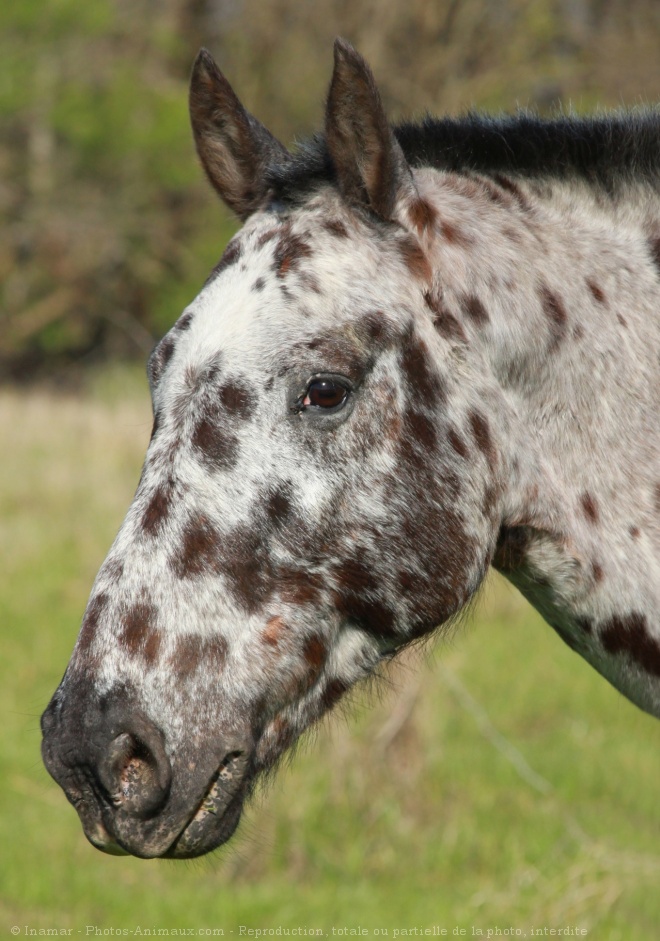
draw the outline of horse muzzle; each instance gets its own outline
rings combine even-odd
[[[140,857],[192,858],[212,851],[231,837],[238,824],[250,777],[252,746],[248,736],[233,736],[231,741],[195,734],[191,743],[169,754],[164,734],[124,689],[93,701],[90,696],[65,696],[59,689],[42,717],[42,754],[46,768],[62,788],[79,815],[86,836],[95,847],[110,854],[130,854]]]

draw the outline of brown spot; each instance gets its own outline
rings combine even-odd
[[[480,299],[474,295],[467,295],[462,300],[462,308],[466,315],[478,326],[482,326],[489,322],[489,315]]]
[[[168,442],[162,456],[164,465],[171,467],[176,459],[181,450],[182,445],[179,437],[175,437]],[[183,483],[182,490],[186,490],[187,486]]]
[[[403,569],[397,573],[397,584],[399,591],[405,600],[409,600],[414,604],[418,598],[428,592],[429,588],[429,584],[428,579],[423,571],[412,571]]]
[[[435,222],[437,215],[435,208],[427,201],[421,198],[414,200],[408,208],[408,212],[411,223],[421,236],[427,229],[432,228]]]
[[[579,341],[583,339],[585,335],[585,330],[580,323],[573,328],[572,335],[575,340]]]
[[[183,378],[183,383],[185,387],[185,391],[183,397],[187,403],[189,403],[191,394],[195,392],[198,387],[203,372],[199,365],[189,363],[184,367]]]
[[[341,698],[345,694],[349,687],[347,683],[339,679],[334,679],[329,682],[324,691],[322,698],[322,703],[325,710],[331,709]]]
[[[591,279],[587,280],[587,285],[593,297],[599,304],[604,305],[606,304],[606,298],[603,290]]]
[[[379,586],[370,567],[360,558],[345,559],[333,572],[337,586],[333,596],[333,601],[339,613],[353,619],[366,631],[377,637],[390,637],[395,633],[394,612],[379,597]]]
[[[401,436],[402,420],[395,403],[394,394],[383,384],[386,389],[387,399],[380,399],[382,410],[380,414],[381,419],[379,423],[370,423],[368,427],[375,432],[374,445],[378,446],[384,439],[388,441],[398,441]]]
[[[199,374],[200,378],[204,383],[211,384],[216,382],[221,374],[222,370],[222,353],[217,353],[205,362]]]
[[[461,248],[469,248],[473,243],[473,239],[467,235],[455,224],[444,219],[440,221],[440,231],[445,240],[451,244]]]
[[[219,390],[219,400],[226,410],[231,415],[235,415],[241,418],[247,418],[250,412],[250,394],[246,388],[236,383],[228,383]]]
[[[142,515],[142,529],[150,536],[154,536],[168,517],[172,498],[173,483],[171,479],[166,483],[157,487]]]
[[[261,635],[264,642],[268,645],[274,647],[278,647],[281,641],[290,631],[289,627],[281,616],[273,616],[268,620],[264,629]]]
[[[592,562],[592,576],[595,582],[598,583],[602,582],[604,575],[602,566],[596,562]]]
[[[124,568],[124,562],[117,558],[109,559],[104,563],[102,571],[106,580],[112,583],[118,583],[123,576]]]
[[[485,485],[481,507],[481,511],[483,516],[490,520],[494,518],[499,506],[500,488],[496,483]]]
[[[216,277],[223,271],[236,263],[240,258],[242,254],[242,246],[239,240],[232,240],[227,246],[220,260],[211,273],[208,280]]]
[[[433,367],[426,344],[422,341],[411,337],[404,347],[401,357],[401,368],[405,376],[408,386],[417,402],[432,408],[446,401],[446,389],[444,380]]]
[[[430,281],[432,277],[432,270],[428,259],[419,244],[411,238],[399,239],[398,244],[404,263],[412,275],[417,278],[424,281]]]
[[[466,459],[469,455],[469,450],[465,441],[454,428],[450,428],[447,434],[447,439],[452,449],[461,457]]]
[[[598,523],[599,519],[599,514],[597,502],[593,496],[587,492],[586,492],[581,495],[580,501],[584,512],[584,514],[589,521],[594,524]]]
[[[203,417],[197,422],[191,438],[191,444],[204,464],[214,470],[227,470],[232,468],[236,463],[238,451],[238,440],[235,435],[223,428],[219,418],[213,421],[207,410],[207,415]]]
[[[492,440],[489,423],[485,417],[478,412],[473,410],[468,416],[473,435],[477,445],[487,459],[489,466],[493,469],[497,463],[497,451]]]
[[[256,243],[257,247],[261,247],[276,238],[280,237],[283,231],[283,226],[280,225],[272,227],[259,235]]]
[[[157,611],[152,604],[145,602],[138,602],[129,606],[124,612],[120,620],[120,628],[117,639],[120,645],[132,656],[141,655],[150,666],[154,663],[160,650],[161,637],[156,625]]]
[[[458,474],[450,470],[443,470],[438,475],[437,479],[443,498],[447,501],[452,501],[458,499],[462,490],[461,480]]]
[[[176,344],[174,338],[169,334],[158,344],[149,359],[148,368],[148,372],[152,383],[155,384],[159,381],[171,359],[175,349]]]
[[[600,638],[606,651],[613,655],[625,653],[645,671],[655,676],[660,676],[660,645],[656,639],[649,634],[646,619],[641,613],[633,612],[627,615],[615,616],[601,626]]]
[[[502,231],[503,235],[511,241],[515,243],[520,243],[522,240],[522,234],[516,229],[511,226],[505,226]]]
[[[269,731],[276,736],[279,737],[285,730],[290,728],[289,723],[281,716],[276,716],[271,723],[269,727]]]
[[[636,540],[640,537],[641,533],[640,528],[634,525],[630,527],[629,532],[632,538]]]
[[[488,178],[480,178],[479,182],[482,188],[483,194],[491,201],[496,204],[506,208],[510,208],[512,204],[512,199],[510,194],[500,186],[499,186],[492,180]]]
[[[342,221],[334,219],[322,221],[322,226],[331,234],[339,238],[347,238],[349,234],[347,228]]]
[[[382,311],[378,310],[365,314],[360,320],[358,324],[358,330],[366,339],[370,345],[378,345],[393,337],[392,326],[391,322]]]
[[[272,525],[278,526],[288,518],[292,510],[291,489],[291,485],[287,484],[279,487],[269,494],[266,500],[266,514]]]
[[[405,446],[410,452],[398,465],[396,472],[385,476],[381,484],[396,515],[386,531],[372,533],[373,555],[366,546],[357,557],[372,572],[373,584],[359,595],[369,600],[379,600],[387,607],[390,597],[401,598],[389,594],[392,576],[390,559],[405,560],[405,569],[425,573],[429,585],[416,596],[406,598],[405,613],[397,611],[390,625],[389,637],[396,637],[405,630],[407,636],[422,637],[444,622],[463,605],[476,585],[477,569],[483,548],[467,533],[465,523],[455,502],[447,498],[444,489],[454,491],[458,475],[438,475],[438,462],[433,455],[424,454],[404,431],[400,447]],[[384,576],[377,576],[382,565],[386,566]]]
[[[238,605],[249,614],[260,612],[272,593],[274,586],[272,567],[266,549],[262,534],[256,531],[254,525],[250,522],[245,525],[238,526],[228,533],[223,545],[223,552],[218,556],[217,569],[225,575],[227,588]]]
[[[617,319],[620,325],[625,329],[629,326],[628,325],[627,321],[622,315],[617,313]]]
[[[272,754],[266,765],[272,763],[278,755],[291,745],[296,737],[295,728],[280,716],[276,716],[270,724],[268,728],[269,734],[273,741],[272,748]]]
[[[500,187],[511,194],[517,201],[521,209],[527,212],[530,208],[529,201],[520,187],[509,178],[501,174],[494,174],[493,179]]]
[[[464,521],[461,515],[444,502],[427,501],[420,504],[416,518],[410,525],[404,525],[410,552],[418,557],[418,564],[428,572],[430,579],[429,590],[425,596],[417,600],[415,608],[411,613],[411,629],[416,638],[431,631],[462,607],[468,599],[470,590],[470,576],[475,574],[474,563],[481,550],[475,540],[468,537]],[[419,519],[424,519],[424,526],[420,527]]]
[[[299,570],[292,569],[279,573],[278,585],[280,597],[283,602],[297,606],[308,604],[317,605],[321,597],[323,585],[321,578],[318,574]]]
[[[309,668],[308,679],[308,685],[311,686],[318,679],[326,659],[327,653],[327,649],[324,640],[319,636],[314,636],[307,639],[304,645],[303,654],[305,661]]]
[[[660,235],[655,235],[649,238],[648,245],[652,260],[660,275]]]
[[[77,641],[77,649],[80,654],[84,654],[88,652],[95,638],[95,635],[99,620],[108,603],[108,594],[101,592],[89,601],[85,614]]]
[[[201,669],[206,677],[218,677],[225,666],[228,648],[226,640],[220,635],[208,637],[197,634],[187,634],[177,639],[174,653],[170,656],[169,661],[175,672],[177,680],[186,679]]]
[[[190,311],[179,318],[174,325],[174,329],[178,331],[182,332],[190,328],[193,319],[193,315]]]
[[[443,186],[449,190],[467,198],[475,199],[483,195],[483,186],[472,178],[457,174],[447,174],[443,182]]]
[[[300,274],[300,282],[303,287],[319,295],[323,293],[320,283],[314,275],[308,272],[304,272]]]
[[[410,462],[415,466],[420,465],[424,467],[429,461],[437,446],[437,433],[433,422],[423,413],[411,408],[406,408],[403,418],[403,434],[400,439],[400,448],[404,461]]]
[[[381,341],[385,333],[385,318],[381,311],[368,314],[361,318],[359,326],[367,336],[370,342],[375,344]]]
[[[424,299],[427,305],[433,314],[433,325],[440,335],[449,341],[455,341],[467,343],[467,337],[463,328],[459,321],[445,307],[441,300],[430,292],[425,292]]]
[[[527,554],[531,539],[531,528],[526,526],[502,526],[499,533],[493,562],[493,566],[504,573],[513,572],[524,566],[527,560]]]
[[[566,310],[561,299],[546,286],[543,286],[541,290],[541,302],[543,310],[551,326],[552,339],[550,349],[552,351],[556,349],[563,339],[566,333],[568,322],[568,318]]]
[[[367,351],[352,342],[350,334],[346,333],[329,336],[317,336],[313,339],[292,344],[288,351],[292,354],[302,351],[305,356],[307,351],[312,350],[317,354],[316,359],[319,371],[324,371],[331,363],[333,371],[345,375],[357,382],[363,378],[366,368],[370,361]],[[285,363],[277,373],[282,376],[287,375],[288,369]]]
[[[278,278],[283,278],[291,271],[297,269],[302,259],[311,255],[312,251],[308,243],[300,236],[291,232],[290,226],[283,226],[275,252],[274,266]]]
[[[219,567],[220,539],[219,535],[207,518],[201,514],[188,521],[183,532],[183,543],[178,554],[170,557],[169,564],[178,578],[189,578],[204,574],[210,571],[218,571]]]

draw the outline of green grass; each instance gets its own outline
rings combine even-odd
[[[437,645],[434,656],[411,655],[392,672],[392,684],[327,722],[247,813],[236,841],[214,856],[188,863],[104,857],[85,841],[75,813],[40,764],[38,719],[66,666],[91,583],[132,496],[151,424],[146,384],[128,372],[100,378],[83,400],[40,393],[0,393],[0,436],[5,448],[0,468],[2,672],[0,694],[4,730],[0,769],[0,937],[13,925],[71,929],[86,937],[86,925],[106,929],[223,928],[239,937],[239,928],[318,927],[332,935],[332,927],[379,929],[446,928],[450,938],[454,928],[493,930],[581,926],[592,940],[651,941],[660,923],[660,803],[658,799],[660,724],[635,709],[564,645],[515,592],[499,580],[489,583],[469,627]]]

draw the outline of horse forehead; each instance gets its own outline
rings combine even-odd
[[[310,325],[319,326],[337,324],[354,318],[363,306],[367,307],[388,292],[386,284],[375,285],[374,280],[381,268],[383,252],[387,253],[386,243],[368,237],[368,233],[337,218],[324,219],[318,212],[280,220],[269,213],[250,223],[234,237],[218,265],[189,309],[195,315],[197,338],[221,338],[224,343],[254,350],[262,340],[267,343]]]
[[[405,332],[424,305],[415,303],[411,278],[406,276],[407,247],[397,235],[383,238],[359,220],[345,219],[331,214],[302,212],[299,216],[279,218],[273,213],[262,213],[243,228],[231,242],[203,288],[154,352],[149,369],[156,409],[181,391],[187,398],[219,379],[264,382],[271,375],[283,376],[287,369],[307,367],[341,372],[349,359],[351,370],[386,341]]]

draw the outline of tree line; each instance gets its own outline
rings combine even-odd
[[[187,87],[189,68],[200,45],[209,47],[246,105],[286,143],[317,128],[331,68],[333,37],[343,34],[371,61],[392,119],[428,112],[460,113],[471,107],[498,111],[527,106],[546,113],[560,107],[582,110],[654,102],[660,99],[660,5],[654,0],[362,0],[323,0],[85,0],[23,0],[0,6],[0,378],[22,380],[111,358],[144,357],[199,289],[236,225],[205,184],[195,157],[188,124]]]

